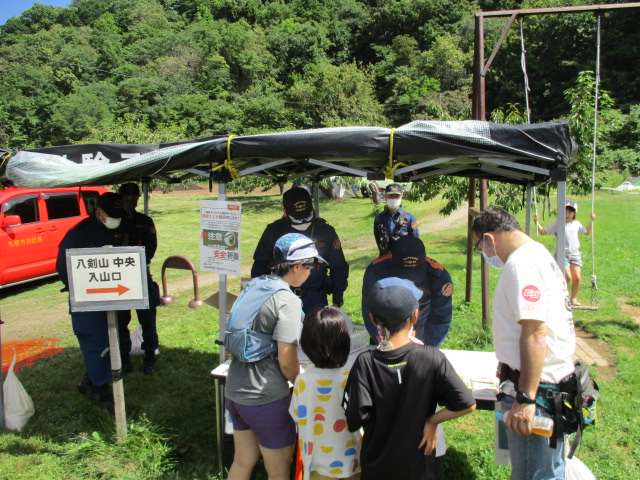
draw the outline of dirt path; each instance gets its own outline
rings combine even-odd
[[[618,305],[620,306],[622,314],[630,317],[640,326],[640,307],[632,305],[628,303],[630,299],[628,298],[618,298]]]
[[[468,208],[464,206],[458,209],[448,216],[443,216],[437,213],[425,216],[418,219],[418,227],[426,226],[427,233],[430,233],[456,227],[463,225],[466,225],[468,217]]]

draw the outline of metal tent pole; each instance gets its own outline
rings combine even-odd
[[[556,249],[556,260],[562,272],[564,272],[565,244],[566,240],[565,226],[566,224],[566,212],[565,208],[566,202],[566,180],[559,180],[557,183],[557,223],[558,227],[556,236],[557,240]]]
[[[149,214],[149,183],[148,181],[144,181],[142,182],[143,198],[143,206],[144,214],[148,216]]]
[[[227,275],[219,273],[219,335],[223,333],[226,327],[227,319]],[[226,190],[226,183],[218,183],[218,190],[219,188],[218,200],[223,201],[227,201]],[[223,363],[226,359],[226,352],[224,345],[220,345],[220,363]]]
[[[531,223],[531,216],[532,194],[532,185],[528,184],[526,187],[526,212],[525,229],[525,233],[530,237]]]
[[[319,197],[319,183],[317,180],[313,180],[312,186],[313,192],[313,198],[315,211],[317,218],[321,218],[320,212]]]

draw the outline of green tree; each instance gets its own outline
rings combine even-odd
[[[35,3],[32,7],[24,11],[20,17],[11,22],[6,25],[6,30],[9,34],[16,27],[23,33],[34,33],[43,30],[48,30],[54,25],[59,23],[60,16],[64,9],[60,7],[57,7]]]
[[[600,143],[606,143],[609,147],[603,154],[604,165],[607,166],[606,159],[606,154],[610,154],[616,161],[611,162],[611,167],[621,172],[628,171],[631,176],[640,176],[640,132],[640,105],[632,105],[628,114],[624,116],[617,111],[609,111],[602,112],[602,117],[608,118],[612,115],[617,114],[618,119],[615,123],[608,120],[603,123],[603,127],[602,136],[598,138]],[[613,123],[614,128],[609,128],[609,123]]]
[[[360,60],[366,63],[375,63],[375,54],[372,49],[376,46],[385,45],[390,45],[394,38],[401,35],[413,36],[418,42],[418,48],[423,51],[428,49],[438,36],[448,33],[456,33],[460,31],[461,27],[478,8],[476,4],[467,0],[379,0],[372,2],[370,9],[371,15],[368,23],[364,24],[358,35],[355,54]]]
[[[379,46],[375,48],[381,61],[373,66],[373,71],[376,76],[376,81],[379,95],[384,98],[385,112],[392,124],[404,124],[419,116],[424,112],[424,100],[436,92],[440,92],[440,84],[438,80],[425,74],[427,57],[425,53],[419,50],[417,40],[407,35],[401,35],[393,39],[391,46]]]
[[[438,80],[442,89],[448,91],[457,90],[470,84],[472,61],[472,55],[463,51],[460,46],[461,37],[448,33],[446,33],[437,37],[429,49],[425,53],[425,57],[424,61],[427,73],[432,77]]]
[[[253,28],[246,22],[242,20],[231,24],[220,24],[220,31],[222,42],[220,53],[225,59],[229,67],[236,91],[241,92],[269,77],[273,77],[275,73],[275,59],[268,49],[264,31],[260,28]]]
[[[109,107],[115,103],[115,97],[112,86],[97,84],[78,89],[78,91],[61,98],[53,107],[49,124],[53,134],[52,141],[56,144],[72,143],[81,139],[97,126],[103,125],[113,119],[113,111]]]
[[[352,124],[356,125],[377,124],[382,120],[373,92],[371,81],[366,72],[360,69],[354,64],[336,66],[326,63],[307,65],[303,76],[297,76],[294,83],[288,92],[288,100],[298,112],[299,126],[308,128],[342,126]]]
[[[329,49],[329,42],[324,25],[313,22],[299,23],[289,17],[276,25],[269,27],[266,31],[266,39],[269,45],[269,49],[277,63],[278,72],[278,80],[283,83],[289,82],[294,74],[301,74],[304,70],[305,66],[312,63],[319,63],[326,59],[325,50]]]
[[[110,13],[106,13],[94,22],[92,36],[90,40],[91,44],[98,53],[98,57],[96,60],[97,74],[102,78],[108,78],[111,70],[115,69],[120,65],[123,60],[124,53],[121,32],[115,21],[115,17]]]
[[[123,143],[136,144],[167,143],[179,141],[184,139],[184,133],[181,129],[171,125],[164,125],[154,129],[150,126],[148,117],[144,116],[138,116],[131,114],[126,114],[119,118],[116,118],[99,126],[95,126],[89,130],[86,136],[74,143]]]
[[[127,31],[125,34],[125,43],[129,44],[141,39],[153,37],[159,37],[172,30],[172,26],[161,4],[154,0],[137,0],[139,1],[129,3],[130,7],[125,10],[127,18]]]
[[[579,75],[575,86],[566,90],[565,95],[571,107],[569,121],[571,136],[579,145],[578,152],[570,167],[568,182],[571,191],[578,195],[586,195],[591,193],[592,183],[592,174],[595,104],[595,81],[593,71],[582,71]],[[598,108],[599,116],[599,124],[603,113],[612,108],[613,102],[606,90],[599,90]],[[602,137],[602,129],[598,128],[596,142]],[[596,187],[599,186],[596,179]]]

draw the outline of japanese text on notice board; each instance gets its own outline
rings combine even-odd
[[[239,245],[240,241],[241,215],[241,203],[207,200],[202,200],[200,208],[200,269],[204,271],[240,276],[241,262]]]

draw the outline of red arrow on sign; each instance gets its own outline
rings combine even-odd
[[[131,289],[120,284],[119,283],[117,287],[104,288],[88,289],[87,288],[86,293],[89,294],[113,293],[118,293],[119,296],[125,293]]]

